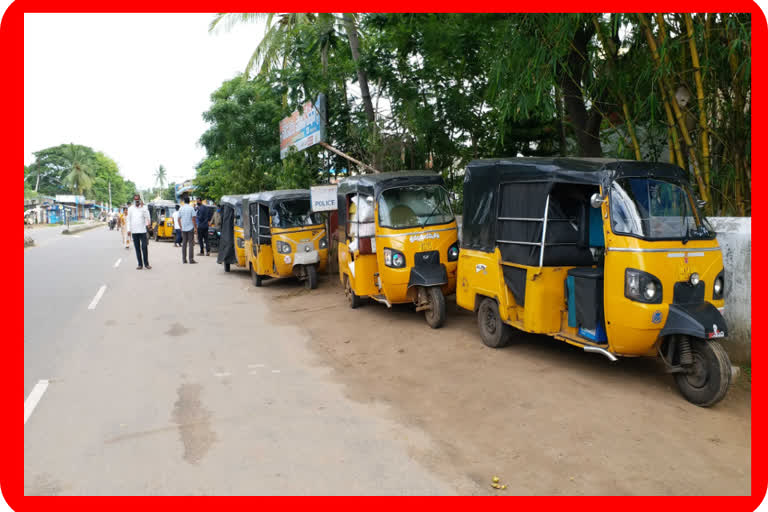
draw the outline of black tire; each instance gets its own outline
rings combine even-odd
[[[312,290],[317,288],[318,284],[318,279],[317,270],[314,265],[306,265],[305,268],[306,273],[305,284],[305,288]]]
[[[731,364],[727,354],[721,345],[715,341],[709,341],[697,338],[690,338],[691,349],[694,361],[694,373],[690,374],[680,373],[675,374],[675,379],[679,389],[684,397],[690,402],[701,407],[709,407],[717,403],[725,397],[731,382]]]
[[[224,264],[224,268],[225,272],[230,272],[231,268],[230,267],[230,263],[225,262]]]
[[[347,297],[348,302],[351,309],[357,309],[361,304],[361,298],[354,293],[349,282],[349,278],[345,273],[344,280],[345,294]]]
[[[261,287],[262,285],[262,278],[259,274],[258,275],[251,264],[250,269],[253,285],[256,287]]]
[[[446,312],[445,298],[440,287],[434,286],[426,289],[427,296],[431,307],[432,308],[424,311],[426,320],[429,326],[434,329],[440,328],[445,324]]]
[[[477,318],[482,340],[485,345],[492,348],[500,348],[508,344],[511,334],[511,327],[505,324],[500,318],[496,301],[486,298],[482,300],[477,312]]]

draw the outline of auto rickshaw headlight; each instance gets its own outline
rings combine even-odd
[[[327,248],[328,242],[327,244],[327,239],[328,238],[324,237],[320,239],[319,243],[319,247],[320,249],[324,249]]]
[[[401,268],[405,266],[405,258],[402,252],[389,248],[384,248],[384,255],[385,265],[389,267],[396,268]]]
[[[698,285],[700,281],[700,277],[698,273],[694,272],[690,276],[689,280],[691,285],[695,287],[696,286]]]
[[[625,297],[635,301],[652,304],[662,303],[663,289],[660,281],[653,275],[640,270],[628,268],[625,272]]]
[[[459,251],[458,244],[454,243],[448,250],[447,256],[447,260],[450,261],[455,261],[457,260],[459,255]]]
[[[288,243],[281,241],[278,240],[276,246],[278,253],[283,254],[289,254],[291,251],[291,247]]]
[[[722,300],[724,292],[724,271],[721,271],[717,276],[714,282],[713,289],[713,300]]]

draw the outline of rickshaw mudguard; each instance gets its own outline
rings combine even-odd
[[[444,264],[430,264],[426,265],[421,265],[412,267],[410,273],[408,285],[408,289],[414,286],[441,286],[448,283],[448,277],[446,268]]]
[[[708,302],[693,304],[670,304],[666,323],[660,333],[661,336],[680,334],[698,337],[704,339],[724,338],[727,333],[727,324],[719,310]]]

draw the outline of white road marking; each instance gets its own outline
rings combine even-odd
[[[229,372],[215,372],[213,375],[220,378],[222,377],[226,377],[231,376],[231,373]]]
[[[79,238],[82,236],[80,235],[72,235],[74,239],[75,238]]]
[[[272,370],[272,373],[280,373],[280,370]]]
[[[114,265],[114,268],[117,268],[120,264],[122,260],[122,258],[118,258]]]
[[[260,372],[257,370],[251,370],[250,372],[249,370],[249,375],[258,375]]]
[[[42,397],[49,384],[49,380],[39,380],[34,387],[25,401],[24,407],[25,413],[24,423],[26,423],[29,418]]]
[[[89,310],[94,310],[105,292],[107,287],[106,285],[102,285],[91,302],[88,307]]]
[[[248,368],[262,368],[266,366],[263,364],[250,364],[249,363]]]

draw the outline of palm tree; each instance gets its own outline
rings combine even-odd
[[[295,28],[301,25],[309,25],[315,20],[316,15],[311,13],[218,13],[211,22],[209,26],[209,32],[214,32],[223,23],[225,30],[229,30],[238,23],[257,23],[265,19],[266,25],[266,32],[254,51],[245,69],[244,78],[248,79],[253,68],[259,66],[259,74],[263,74],[276,67],[278,60],[282,57],[280,68],[284,69],[288,62],[284,51],[286,38],[293,34]],[[279,19],[273,24],[276,15]]]
[[[156,170],[155,175],[156,183],[161,187],[159,188],[163,189],[166,182],[167,177],[166,170],[163,165],[159,165],[158,169]]]
[[[252,55],[245,70],[244,79],[248,79],[254,66],[259,66],[259,74],[263,74],[276,67],[278,59],[282,58],[279,69],[285,69],[288,64],[286,48],[286,42],[293,36],[295,29],[303,25],[315,25],[320,29],[317,43],[320,49],[324,74],[327,68],[328,50],[332,43],[336,25],[343,25],[348,38],[353,59],[357,67],[358,82],[360,87],[363,104],[367,119],[371,124],[376,120],[369,89],[367,75],[359,66],[360,52],[360,36],[358,28],[358,15],[354,13],[344,13],[341,19],[333,13],[285,13],[277,14],[278,20],[273,24],[276,13],[218,13],[209,25],[209,32],[214,32],[222,22],[227,31],[239,23],[255,23],[265,20],[266,28],[264,36]]]
[[[64,179],[64,183],[70,186],[71,190],[78,195],[83,195],[91,190],[93,183],[93,179],[91,175],[90,161],[86,153],[83,151],[81,146],[69,144],[63,152],[67,173]]]

